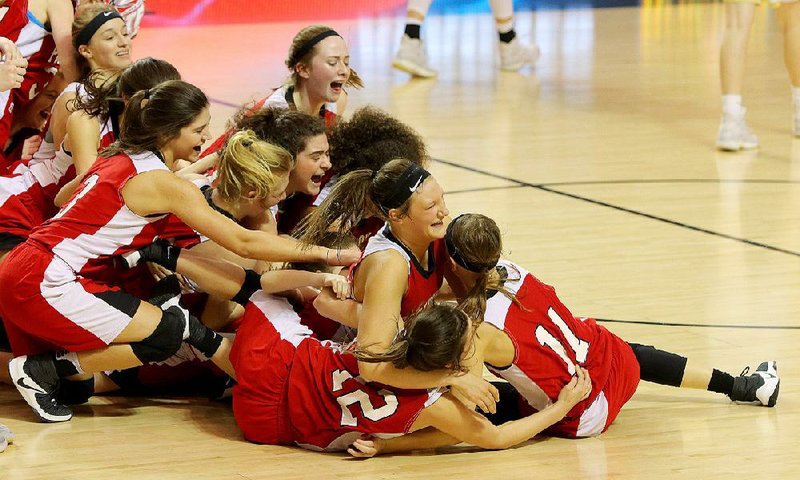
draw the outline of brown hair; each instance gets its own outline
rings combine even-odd
[[[241,110],[237,115],[234,121],[234,129],[239,130],[247,129],[253,131],[258,138],[284,148],[294,157],[306,148],[306,145],[310,138],[326,133],[324,122],[319,116],[315,116],[302,112],[279,108],[269,107],[253,112],[248,109]]]
[[[402,158],[424,166],[428,159],[426,147],[422,137],[410,127],[384,111],[374,106],[365,106],[355,111],[349,120],[341,120],[335,123],[329,135],[330,155],[334,171],[343,174],[360,169],[378,170],[391,159]]]
[[[482,214],[463,214],[452,221],[448,228],[448,239],[450,244],[457,249],[459,256],[472,265],[487,265],[496,264],[502,254],[502,236],[499,228],[494,220]],[[481,321],[486,311],[486,290],[496,290],[508,296],[515,304],[520,305],[513,293],[502,287],[502,278],[499,282],[492,274],[496,269],[490,268],[479,272],[473,272],[477,277],[475,283],[461,300],[459,306],[471,317]]]
[[[467,338],[467,332],[471,323],[468,315],[457,307],[445,304],[431,303],[406,318],[404,329],[397,336],[390,347],[383,353],[370,352],[369,346],[359,347],[354,353],[358,360],[369,363],[389,362],[397,368],[411,367],[420,371],[447,369],[457,372],[463,372],[467,370],[461,363]]]
[[[328,195],[318,208],[301,222],[296,231],[302,242],[310,245],[318,244],[319,239],[334,226],[340,234],[346,232],[372,213],[388,222],[388,218],[383,208],[393,187],[403,173],[413,163],[404,159],[394,159],[382,166],[377,172],[367,169],[355,170],[338,179]],[[397,208],[401,215],[407,214],[410,207],[410,198]]]
[[[136,92],[153,87],[165,81],[182,79],[180,74],[174,66],[167,61],[150,57],[145,57],[134,62],[123,70],[120,75],[98,85],[96,79],[103,74],[99,73],[90,75],[81,83],[87,95],[76,95],[73,105],[74,110],[84,110],[88,115],[107,119],[110,109],[114,108],[113,103],[122,112],[122,103],[125,98],[131,98]]]
[[[300,57],[297,56],[302,52],[305,45],[316,36],[328,30],[333,30],[329,27],[324,25],[312,25],[304,28],[296,34],[292,41],[285,63],[291,72],[290,85],[298,85],[300,78],[296,71],[296,67],[301,64],[306,66],[310,64],[311,60],[317,52],[317,47],[316,45]],[[358,88],[363,87],[363,82],[354,69],[349,68],[350,72],[346,85]]]
[[[209,106],[207,96],[197,87],[181,80],[170,80],[152,88],[137,92],[128,101],[121,120],[121,131],[119,139],[100,154],[105,158],[121,152],[138,153],[149,151],[158,151],[164,144],[180,135],[181,129],[191,124],[200,113]]]
[[[260,139],[251,130],[242,130],[234,134],[229,140],[220,156],[217,172],[217,178],[215,189],[225,201],[237,202],[247,189],[255,189],[257,199],[266,199],[274,190],[278,182],[278,176],[287,175],[294,166],[294,159],[290,153],[283,148],[266,142]]]
[[[78,51],[78,36],[83,29],[99,14],[103,12],[116,12],[117,10],[112,6],[102,3],[91,3],[77,9],[72,26],[72,43],[77,53]],[[78,52],[76,61],[78,67],[80,78],[87,76],[91,72],[91,68],[86,58],[79,53]]]

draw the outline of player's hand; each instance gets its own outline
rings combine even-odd
[[[336,274],[320,274],[324,276],[324,287],[329,287],[337,299],[341,300],[345,300],[351,297],[352,293],[352,286],[346,277]]]
[[[43,140],[40,135],[34,135],[24,140],[21,153],[21,159],[26,160],[31,159],[38,150]]]
[[[592,383],[588,371],[582,367],[576,365],[576,373],[567,385],[563,387],[558,396],[558,402],[564,402],[571,409],[572,407],[588,397],[592,390]]]
[[[20,87],[24,79],[24,76],[26,72],[27,62],[24,58],[14,60],[7,60],[0,64],[0,91],[5,91]]]
[[[474,404],[484,412],[489,413],[496,413],[496,403],[500,400],[499,392],[496,387],[489,382],[473,374],[467,373],[454,376],[451,385],[451,389],[459,396]]]
[[[352,247],[347,249],[326,249],[325,258],[325,264],[331,266],[348,266],[359,261],[361,258],[362,252],[356,247]]]
[[[24,57],[15,43],[9,39],[5,37],[0,37],[0,53],[6,63],[21,60],[25,62],[23,66],[27,68],[27,61]]]
[[[380,454],[385,444],[384,440],[367,435],[365,435],[355,440],[348,448],[347,451],[351,456],[358,458],[369,458]]]

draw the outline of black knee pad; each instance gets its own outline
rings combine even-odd
[[[183,341],[183,336],[187,321],[184,311],[178,306],[173,306],[163,312],[161,321],[151,335],[139,342],[132,343],[131,347],[135,356],[144,363],[164,361],[174,355],[179,349]]]
[[[640,377],[642,380],[664,385],[679,387],[681,384],[687,362],[687,358],[673,353],[660,350],[653,347],[633,343],[629,343],[640,365]]]

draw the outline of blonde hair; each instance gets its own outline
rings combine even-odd
[[[252,130],[241,130],[233,135],[228,141],[219,161],[217,183],[215,188],[225,201],[238,201],[247,189],[255,189],[256,198],[265,199],[274,191],[279,181],[279,177],[289,173],[294,165],[294,158],[288,151],[281,147],[260,140]]]

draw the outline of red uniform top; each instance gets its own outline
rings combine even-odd
[[[256,102],[252,107],[248,109],[248,114],[255,112],[264,107],[271,108],[279,108],[296,110],[292,97],[293,93],[293,87],[283,86],[274,90],[266,97]],[[201,153],[200,158],[202,158],[218,151],[224,146],[227,139],[234,131],[232,127],[219,137],[205,150]],[[330,127],[337,118],[336,107],[336,103],[327,103],[320,109],[319,116],[324,119],[326,127]],[[294,155],[295,152],[290,152]]]
[[[378,384],[365,382],[359,375],[356,359],[339,344],[331,342],[321,342],[313,337],[286,300],[259,291],[252,296],[246,307],[242,323],[235,338],[230,357],[239,383],[234,388],[234,417],[248,440],[270,444],[296,444],[313,449],[342,450],[361,434],[398,434],[407,432],[422,409],[440,397],[440,392],[419,390],[389,390]]]
[[[76,172],[71,155],[62,149],[56,152],[52,152],[52,143],[44,142],[28,166],[20,169],[21,173],[17,175],[12,174],[0,177],[0,232],[25,238],[31,230],[56,214],[59,210],[54,204],[55,197],[63,186],[76,177]],[[101,125],[98,151],[114,142],[116,136],[114,130],[115,120],[110,119],[98,119]]]
[[[559,431],[556,425],[555,432],[578,436],[589,436],[601,433],[607,425],[609,407],[606,395],[618,392],[603,393],[613,369],[615,349],[625,344],[593,319],[574,317],[558,298],[554,288],[541,282],[520,266],[501,259],[499,265],[505,268],[509,278],[503,286],[515,294],[522,307],[518,306],[500,292],[488,299],[485,321],[504,331],[514,344],[516,352],[512,365],[505,368],[489,367],[492,372],[510,382],[535,410],[541,410],[555,401],[562,387],[570,381],[575,371],[575,364],[588,369],[592,382],[592,391],[589,397],[575,406],[562,421],[574,425],[576,431]],[[634,374],[638,383],[638,363]]]
[[[167,215],[140,216],[128,210],[120,193],[128,180],[141,173],[156,170],[168,170],[160,158],[150,152],[132,155],[122,154],[100,159],[87,172],[84,179],[58,214],[34,230],[29,237],[29,241],[40,246],[56,255],[76,273],[84,273],[100,266],[112,257],[140,249],[150,244],[163,229],[165,222],[159,222]]]
[[[0,36],[7,38],[16,43],[22,30],[28,22],[27,12],[28,8],[28,0],[7,0],[0,8]]]
[[[413,313],[424,305],[441,288],[443,281],[443,274],[448,258],[444,239],[439,239],[432,242],[428,249],[428,264],[427,269],[421,266],[414,255],[401,244],[392,233],[387,224],[376,234],[369,239],[363,255],[362,259],[373,253],[390,249],[398,251],[408,262],[409,270],[408,285],[401,304],[401,316],[405,317]]]

